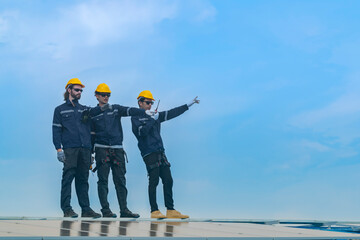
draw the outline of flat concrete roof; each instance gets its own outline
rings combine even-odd
[[[360,222],[315,221],[294,220],[238,219],[163,219],[159,220],[149,219],[103,218],[96,219],[84,218],[56,218],[46,217],[42,218],[20,217],[0,217],[0,239],[32,239],[36,240],[53,239],[146,239],[165,239],[169,238],[174,239],[221,239],[225,238],[236,239],[350,239],[360,239]]]

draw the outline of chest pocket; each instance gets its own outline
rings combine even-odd
[[[116,110],[108,112],[106,114],[108,118],[114,118],[118,116],[118,109],[114,109]]]
[[[116,121],[120,119],[118,119],[118,113],[116,108],[115,110],[111,112],[107,112],[106,115],[106,121],[108,129],[109,127],[112,128],[117,126]]]
[[[109,112],[108,114],[107,112],[107,118],[115,118],[116,114],[117,113],[113,113]]]
[[[71,121],[74,117],[74,110],[67,110],[60,112],[62,117],[62,121],[65,122]]]
[[[95,116],[91,118],[93,123],[94,123],[95,127],[95,131],[102,131],[104,129],[105,125],[104,118],[104,114],[102,113],[100,114]]]
[[[104,118],[103,114],[100,114],[100,115],[93,117],[92,120],[96,122],[103,120]]]
[[[146,125],[146,124],[149,119],[147,118],[140,118],[139,121],[142,125]]]
[[[92,121],[96,123],[94,124],[98,124],[97,125],[101,123],[104,119],[104,114],[102,114],[104,113],[100,114],[94,117],[92,117]]]

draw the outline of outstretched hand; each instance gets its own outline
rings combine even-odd
[[[198,97],[197,95],[191,102],[187,104],[188,106],[189,107],[190,107],[195,103],[199,104],[200,102],[201,101],[197,99]]]

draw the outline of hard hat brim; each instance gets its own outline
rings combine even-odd
[[[95,93],[98,93],[96,92],[101,93],[111,93],[110,89],[109,91],[105,90],[99,91],[100,90],[95,90]]]
[[[83,88],[85,88],[85,85],[77,83],[74,84],[70,83],[66,85],[65,88],[66,90],[68,86],[71,85],[79,85]]]
[[[147,99],[150,99],[154,101],[156,100],[150,97],[149,97],[140,96],[136,99],[139,100],[139,98],[143,97]]]

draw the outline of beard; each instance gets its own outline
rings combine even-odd
[[[79,100],[81,98],[81,94],[75,94],[71,93],[71,97],[75,100]]]

